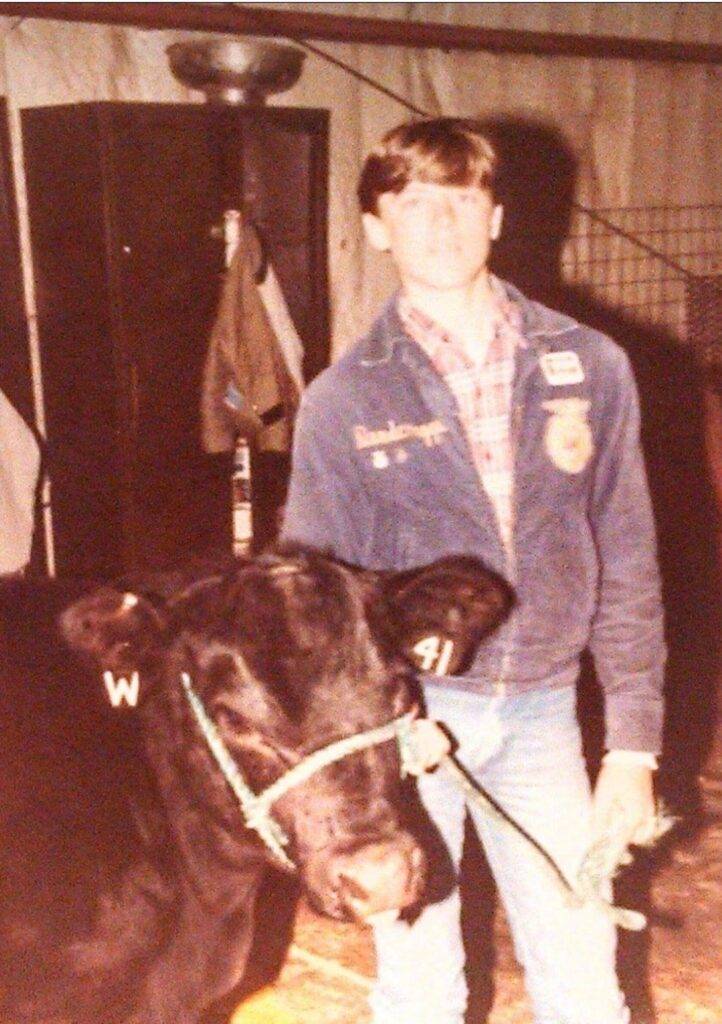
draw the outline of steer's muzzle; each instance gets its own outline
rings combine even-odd
[[[336,918],[366,921],[375,915],[401,911],[417,902],[422,895],[426,871],[426,858],[420,847],[408,833],[400,832],[394,838],[358,845],[352,850],[321,854],[312,858],[306,867],[305,878],[312,902],[325,913]]]

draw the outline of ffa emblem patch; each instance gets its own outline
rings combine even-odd
[[[594,451],[593,439],[587,415],[592,402],[579,398],[567,398],[543,402],[542,407],[551,413],[546,425],[544,440],[546,452],[555,466],[563,472],[570,474],[578,474],[586,467]]]

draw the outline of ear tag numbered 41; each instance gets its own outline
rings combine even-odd
[[[454,652],[454,644],[452,640],[433,635],[423,638],[416,643],[412,649],[415,656],[417,664],[421,671],[432,673],[438,675],[443,675],[447,674]]]

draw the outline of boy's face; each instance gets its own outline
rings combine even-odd
[[[411,181],[398,193],[386,192],[379,197],[377,214],[364,213],[364,227],[371,246],[381,251],[390,251],[404,286],[437,291],[468,287],[485,274],[492,241],[497,238],[501,227],[502,207],[495,204],[490,192],[476,187],[463,187]]]

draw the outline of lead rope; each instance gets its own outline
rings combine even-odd
[[[212,754],[239,803],[246,826],[257,833],[266,846],[285,867],[294,872],[296,866],[284,850],[290,840],[271,813],[272,804],[290,790],[306,781],[323,768],[357,752],[396,739],[399,748],[402,777],[420,774],[423,768],[418,756],[413,734],[414,713],[409,713],[382,726],[337,741],[310,754],[259,794],[254,793],[246,782],[194,689],[188,672],[181,672],[181,681],[190,706]],[[617,865],[609,865],[608,845],[613,845],[613,837],[603,837],[589,849],[581,865],[575,885],[569,881],[549,853],[491,798],[451,755],[446,755],[439,765],[463,792],[468,805],[478,807],[504,829],[522,839],[535,851],[550,878],[567,902],[573,906],[594,905],[610,916],[617,926],[630,930],[642,930],[646,925],[646,917],[640,912],[615,906],[601,894]],[[674,820],[660,810],[651,842],[655,841],[668,831]]]
[[[555,886],[569,905],[579,908],[585,905],[594,905],[612,919],[616,926],[638,932],[646,927],[647,919],[642,912],[616,906],[603,896],[602,892],[613,876],[614,872],[625,860],[610,865],[609,850],[618,848],[613,836],[603,836],[590,847],[582,862],[575,883],[570,882],[551,856],[532,836],[497,804],[475,780],[471,779],[463,767],[452,756],[448,755],[440,762],[440,768],[448,774],[465,795],[467,805],[479,808],[498,824],[510,833],[522,838],[537,856]],[[674,823],[674,819],[661,807],[656,816],[654,828],[648,845],[651,845],[667,833]]]

